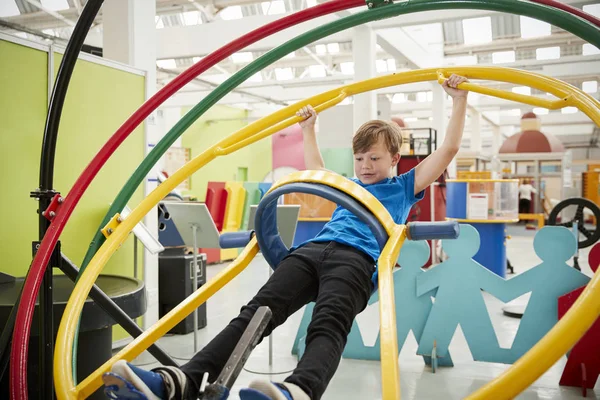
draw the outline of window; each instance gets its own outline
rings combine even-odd
[[[533,109],[533,112],[537,115],[545,115],[549,113],[549,110],[545,108],[537,107]]]
[[[322,44],[315,45],[316,53],[322,55],[327,53],[327,49],[326,45]]]

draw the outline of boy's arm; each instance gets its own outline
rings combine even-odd
[[[453,98],[453,103],[452,114],[447,127],[444,141],[440,147],[424,160],[415,167],[415,183],[414,194],[419,193],[426,188],[441,175],[456,155],[459,150],[464,128],[467,104],[467,91],[456,89],[457,85],[468,80],[463,77],[453,75],[441,85],[447,93]]]
[[[307,170],[325,170],[325,165],[317,143],[315,128],[315,124],[317,115],[316,111],[309,105],[304,107],[297,112],[297,116],[306,118],[298,124],[302,127],[303,138],[304,154],[305,166]]]

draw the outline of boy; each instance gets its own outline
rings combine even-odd
[[[240,390],[242,400],[319,400],[336,370],[355,316],[365,308],[373,290],[371,279],[380,252],[378,245],[368,227],[350,212],[338,206],[330,220],[316,237],[293,250],[280,264],[268,281],[234,320],[189,362],[180,368],[162,367],[147,372],[122,361],[115,363],[112,372],[104,377],[107,395],[113,398],[196,399],[204,374],[208,373],[210,382],[216,379],[258,307],[265,305],[271,308],[272,318],[262,337],[267,336],[291,315],[309,302],[316,301],[311,323],[308,328],[305,353],[292,374],[282,384],[262,380],[252,382],[249,389]],[[352,179],[373,194],[388,210],[397,223],[404,223],[413,204],[423,198],[423,190],[441,175],[458,151],[463,133],[468,93],[455,87],[467,79],[453,74],[442,86],[453,99],[453,109],[443,145],[411,171],[399,176],[392,174],[400,159],[401,136],[399,127],[391,123],[375,120],[362,125],[353,138],[354,166],[357,179]],[[314,129],[317,113],[308,105],[299,111],[298,115],[305,118],[300,124],[304,135],[304,152],[306,169],[324,169],[324,163],[319,150]],[[136,393],[143,393],[144,397],[128,397]]]

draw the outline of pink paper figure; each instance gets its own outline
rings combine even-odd
[[[567,363],[561,376],[560,385],[567,386],[581,387],[583,396],[586,397],[588,388],[593,389],[600,374],[600,318],[598,318],[586,333],[573,348],[569,354]],[[558,317],[562,318],[574,303],[585,288],[584,286],[560,297],[558,301]],[[589,265],[595,273],[600,263],[600,243],[596,243],[589,254]]]

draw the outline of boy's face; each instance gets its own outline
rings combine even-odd
[[[359,180],[364,184],[372,184],[380,181],[390,176],[390,169],[396,166],[400,158],[400,154],[396,154],[392,156],[386,146],[383,138],[379,138],[381,139],[363,153],[354,153],[354,171]]]

